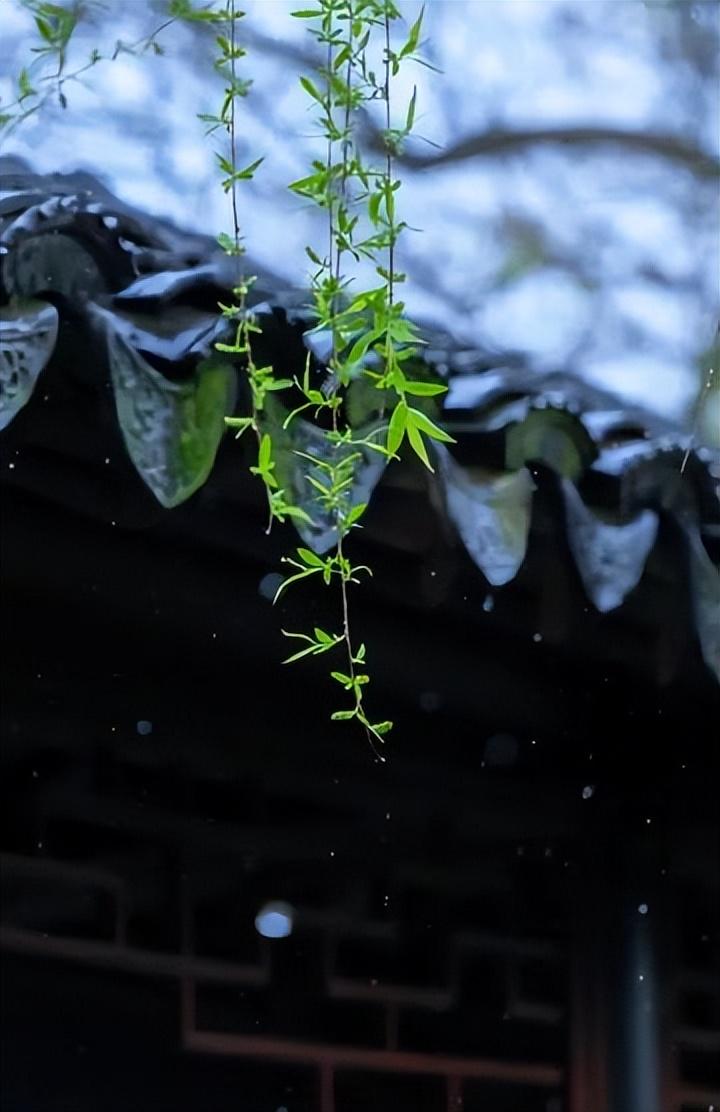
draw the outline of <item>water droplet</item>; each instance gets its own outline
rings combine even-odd
[[[151,721],[145,720],[139,720],[136,724],[136,731],[141,736],[146,736],[152,733],[153,729],[153,725]]]
[[[335,855],[335,853],[334,851],[330,851],[329,855],[332,859]]]
[[[638,907],[638,912],[642,915],[647,915],[649,908],[647,903],[641,903]]]
[[[492,612],[494,608],[495,603],[494,598],[490,593],[485,598],[482,605],[483,611],[487,613]]]
[[[586,785],[582,791],[582,798],[585,800],[589,799],[593,796],[595,789],[595,785]]]
[[[32,775],[33,779],[37,779],[39,776],[39,774],[37,770],[33,769],[32,771]]]
[[[650,825],[652,821],[651,818],[646,818],[646,824]]]
[[[8,469],[15,469],[15,464],[11,462],[11,463],[8,464]]]
[[[640,974],[637,979],[641,982],[645,981],[644,980],[644,975]]]
[[[295,913],[293,908],[288,904],[282,901],[271,901],[263,906],[255,917],[255,927],[258,933],[263,937],[275,939],[288,937],[292,932]]]
[[[260,595],[269,601],[273,600],[284,578],[282,575],[276,572],[272,572],[267,574],[260,580],[258,588]]]
[[[532,638],[535,643],[540,643],[543,639],[542,634],[538,632],[537,631],[534,635],[533,633],[533,638]]]

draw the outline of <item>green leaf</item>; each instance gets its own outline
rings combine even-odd
[[[424,5],[417,19],[412,25],[409,32],[408,37],[398,56],[401,59],[411,55],[417,50],[424,14]]]
[[[345,525],[349,527],[355,524],[364,514],[367,508],[367,503],[359,503],[350,509],[345,519]]]
[[[300,76],[299,80],[302,87],[313,99],[322,104],[323,102],[323,97],[310,79],[304,76]]]
[[[248,180],[252,178],[255,170],[259,167],[264,160],[264,156],[262,156],[241,170],[233,172],[233,178],[236,180]]]
[[[342,710],[333,712],[330,717],[332,721],[346,721],[351,720],[357,716],[357,708],[350,710]]]
[[[305,248],[306,253],[312,262],[321,267],[325,265],[323,260],[307,245]]]
[[[301,547],[296,550],[299,557],[307,566],[317,568],[325,568],[325,561],[309,549]]]
[[[310,655],[317,655],[318,650],[316,644],[311,644],[306,648],[299,651],[284,659],[282,663],[287,664],[292,663]],[[287,634],[285,636],[297,636],[299,635]]]
[[[430,472],[434,470],[429,460],[426,447],[423,440],[422,435],[413,424],[409,422],[407,429],[408,439],[413,450]]]
[[[277,602],[281,595],[292,583],[308,577],[320,571],[320,568],[308,568],[304,570],[284,579],[278,588],[273,599],[273,605]]]
[[[41,17],[36,15],[35,17],[35,21],[38,31],[43,39],[49,43],[53,43],[55,37],[52,29],[49,23]]]
[[[379,223],[379,213],[380,207],[383,197],[382,193],[378,192],[371,194],[368,200],[368,215],[373,225],[377,227]]]
[[[409,421],[417,428],[423,432],[432,439],[446,443],[455,443],[455,439],[446,432],[427,417],[424,413],[414,408],[409,408],[408,412],[409,416]]]
[[[387,446],[387,450],[390,455],[395,455],[403,440],[406,430],[408,414],[408,405],[402,400],[395,408],[390,419],[388,427]]]
[[[409,133],[413,126],[415,117],[416,105],[417,87],[414,87],[412,96],[409,103],[406,120],[405,130]]]
[[[420,381],[407,381],[403,384],[403,388],[406,393],[416,396],[430,397],[445,393],[448,389],[446,385]]]
[[[286,504],[281,511],[276,511],[276,515],[282,523],[286,517],[312,527],[314,526],[314,522],[307,512],[299,507],[292,505]]]
[[[345,361],[351,365],[359,362],[365,355],[369,347],[385,333],[385,329],[381,327],[367,332],[356,341],[347,356]]]
[[[304,19],[317,18],[321,17],[323,13],[321,9],[302,9],[290,13],[292,17]]]
[[[25,99],[28,97],[36,95],[36,90],[31,84],[27,70],[24,67],[20,72],[18,78],[19,100]]]

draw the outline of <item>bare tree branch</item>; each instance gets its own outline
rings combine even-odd
[[[460,141],[439,152],[425,155],[405,152],[399,157],[402,163],[411,169],[428,169],[481,157],[494,157],[517,152],[534,145],[581,146],[613,145],[635,153],[652,154],[686,166],[698,177],[712,179],[720,177],[720,160],[693,143],[671,133],[647,133],[607,127],[583,126],[487,131]],[[368,145],[377,150],[385,149],[380,131],[371,126],[368,131]]]

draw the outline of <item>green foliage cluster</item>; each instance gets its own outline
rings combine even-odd
[[[36,78],[31,74],[32,66],[22,67],[17,78],[15,99],[0,110],[0,128],[7,134],[54,100],[64,109],[68,106],[66,86],[82,77],[101,62],[113,61],[122,53],[139,55],[149,53],[160,56],[165,52],[157,38],[165,29],[182,18],[192,18],[187,15],[181,15],[179,9],[192,7],[186,0],[170,0],[168,17],[148,34],[132,42],[116,40],[111,51],[105,53],[94,47],[84,63],[72,70],[67,69],[68,48],[78,25],[95,9],[102,9],[103,5],[96,0],[75,0],[65,5],[46,2],[42,0],[22,0],[22,5],[32,13],[39,37],[39,45],[31,48],[31,52],[51,70]]]
[[[65,108],[64,86],[103,60],[111,60],[122,52],[162,54],[158,34],[176,21],[207,24],[216,32],[214,67],[224,85],[217,113],[200,115],[208,133],[224,140],[214,154],[231,210],[230,228],[218,236],[218,244],[237,265],[232,301],[218,305],[231,335],[215,349],[241,366],[247,380],[248,412],[225,420],[238,437],[249,433],[257,446],[250,470],[262,483],[266,494],[269,530],[275,521],[315,527],[314,515],[331,524],[334,547],[323,556],[304,546],[283,559],[289,572],[276,595],[307,578],[339,591],[338,627],[333,632],[316,627],[312,633],[282,631],[301,645],[285,663],[330,653],[341,653],[344,663],[329,674],[349,698],[330,718],[359,723],[376,753],[393,722],[371,718],[365,702],[370,676],[365,645],[356,639],[350,615],[350,589],[372,570],[354,563],[346,551],[351,532],[361,527],[367,503],[357,501],[358,472],[369,456],[392,461],[406,446],[432,471],[428,442],[452,439],[431,417],[428,402],[446,389],[418,373],[421,337],[396,292],[407,277],[396,267],[396,246],[407,226],[398,213],[399,180],[394,162],[415,125],[417,90],[398,113],[393,100],[393,80],[407,62],[421,62],[422,10],[397,43],[401,12],[393,0],[316,0],[315,6],[291,13],[307,23],[325,59],[316,73],[298,78],[313,108],[323,157],[313,160],[309,173],[288,186],[295,194],[315,204],[325,215],[324,241],[305,247],[311,265],[312,331],[331,337],[331,352],[321,367],[308,354],[303,377],[277,378],[272,367],[255,362],[256,338],[261,329],[247,299],[255,279],[242,271],[244,248],[239,219],[238,189],[257,173],[262,157],[241,166],[237,156],[239,132],[238,106],[252,85],[237,72],[245,51],[237,36],[241,13],[233,0],[218,5],[169,0],[166,19],[152,33],[135,43],[117,43],[109,56],[94,49],[84,66],[69,73],[66,68],[67,45],[88,4],[78,1],[68,6],[24,0],[34,16],[41,44],[35,50],[53,65],[36,89],[26,69],[19,74],[17,95],[0,122],[13,127],[55,95]],[[307,445],[290,449],[303,462],[305,491],[301,500],[284,480],[278,435],[299,421],[310,421],[318,436]],[[371,101],[382,104],[384,156],[379,166],[367,162],[357,138],[358,123]],[[370,263],[378,277],[370,288],[358,289],[360,269]],[[288,412],[274,397],[292,391],[299,403]],[[356,420],[357,412],[373,414],[369,423]]]
[[[318,73],[299,80],[316,112],[317,135],[325,143],[325,158],[313,160],[311,173],[290,184],[290,190],[316,204],[326,215],[326,242],[305,247],[313,268],[311,282],[314,331],[331,335],[331,355],[318,383],[309,356],[302,380],[275,379],[270,368],[254,366],[251,334],[257,327],[244,302],[249,280],[238,286],[239,304],[221,310],[237,321],[235,345],[219,345],[221,351],[245,357],[253,412],[227,421],[240,435],[252,429],[258,441],[258,459],[252,470],[265,484],[271,518],[310,518],[278,484],[273,438],[264,428],[266,394],[295,385],[304,400],[285,417],[283,429],[308,410],[323,433],[323,450],[295,452],[307,461],[306,483],[312,488],[310,500],[334,525],[335,549],[323,557],[303,546],[284,561],[291,568],[276,597],[292,584],[319,576],[326,586],[339,586],[341,627],[334,632],[316,628],[313,635],[283,631],[303,644],[286,662],[336,651],[344,652],[345,666],[329,673],[349,697],[349,705],[332,712],[332,720],[358,721],[374,749],[392,727],[390,720],[371,720],[364,699],[370,679],[365,645],[356,641],[350,619],[349,588],[371,570],[348,559],[345,546],[351,531],[359,527],[367,505],[353,500],[357,469],[367,452],[394,459],[405,440],[427,467],[431,466],[425,439],[448,441],[450,437],[411,399],[441,394],[446,387],[413,377],[408,371],[422,341],[416,328],[404,315],[405,304],[396,298],[396,287],[406,278],[395,267],[395,246],[406,225],[397,215],[397,196],[401,183],[394,173],[393,158],[414,126],[416,91],[403,113],[403,127],[392,127],[391,84],[403,61],[416,59],[420,43],[422,11],[399,49],[391,46],[391,24],[401,18],[397,6],[389,0],[320,0],[317,7],[293,12],[294,17],[307,21],[326,58]],[[219,64],[228,70],[223,106],[217,118],[208,119],[211,128],[224,127],[229,136],[230,156],[219,156],[224,188],[233,195],[234,237],[220,242],[231,255],[241,253],[234,192],[237,182],[253,174],[259,162],[243,169],[236,167],[234,101],[247,93],[247,83],[238,84],[234,67],[239,54],[233,38],[218,38]],[[384,101],[386,159],[380,167],[366,164],[355,135],[358,113],[370,101]],[[380,417],[362,431],[349,420],[348,392],[360,378],[378,392]],[[349,268],[370,259],[381,284],[348,294],[356,275]],[[232,29],[236,23],[233,0],[225,8]],[[379,55],[379,67],[373,70],[372,54]]]

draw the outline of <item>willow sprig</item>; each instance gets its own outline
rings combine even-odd
[[[213,65],[224,81],[222,100],[216,114],[200,114],[208,135],[225,132],[228,149],[214,151],[223,190],[229,196],[231,213],[231,234],[224,232],[218,236],[218,244],[237,265],[232,304],[219,303],[222,314],[235,330],[232,343],[218,342],[214,347],[222,354],[235,356],[244,365],[250,400],[250,411],[246,416],[226,418],[226,425],[236,430],[236,438],[249,430],[255,435],[258,456],[249,470],[263,482],[268,508],[268,533],[274,520],[282,522],[290,519],[311,524],[310,515],[287,499],[277,479],[272,440],[261,424],[267,394],[293,386],[292,379],[276,378],[272,367],[255,363],[252,338],[262,331],[248,305],[248,295],[256,279],[243,273],[240,261],[245,252],[239,219],[238,188],[240,184],[251,180],[263,160],[262,156],[242,166],[238,161],[237,105],[249,93],[252,82],[238,76],[237,63],[247,53],[237,40],[237,26],[244,13],[237,9],[235,0],[227,0],[223,8],[191,8],[188,16],[186,0],[173,0],[174,6],[183,10],[180,17],[215,22],[223,29],[215,38],[217,52]]]
[[[181,20],[197,22],[206,19],[206,9],[194,7],[189,0],[170,0],[167,17],[148,33],[132,41],[116,40],[110,50],[92,49],[83,63],[74,68],[67,68],[70,48],[75,33],[92,8],[102,9],[103,5],[93,0],[76,0],[67,6],[38,0],[23,0],[23,5],[33,16],[38,36],[38,45],[29,48],[35,59],[20,70],[17,78],[15,99],[0,109],[0,128],[8,134],[32,116],[41,111],[54,99],[62,109],[68,108],[67,87],[83,77],[100,63],[115,61],[121,54],[140,55],[151,53],[158,56],[165,52],[158,38],[166,29]],[[41,72],[49,67],[51,72]]]
[[[416,90],[406,108],[403,127],[392,128],[392,82],[404,60],[417,58],[423,12],[412,25],[401,49],[392,50],[391,25],[401,14],[392,0],[319,0],[318,7],[294,12],[295,17],[314,21],[311,30],[326,55],[316,83],[310,76],[300,77],[301,85],[319,112],[317,121],[326,144],[326,159],[312,162],[313,173],[291,184],[292,191],[315,202],[327,215],[326,249],[305,248],[316,269],[312,276],[315,331],[328,332],[332,340],[324,393],[311,386],[307,371],[301,387],[307,401],[290,415],[290,419],[306,408],[329,411],[331,425],[326,434],[331,453],[303,453],[310,467],[305,478],[324,512],[333,518],[336,541],[334,552],[323,559],[306,549],[299,549],[294,572],[283,585],[321,573],[325,583],[340,582],[342,631],[333,634],[317,629],[314,638],[295,633],[305,644],[290,660],[344,648],[345,667],[329,674],[350,696],[350,706],[332,712],[333,720],[357,720],[374,748],[392,728],[392,721],[371,721],[364,702],[369,678],[365,645],[356,641],[350,617],[350,586],[371,569],[354,566],[345,553],[350,532],[359,526],[367,505],[352,502],[357,470],[368,451],[395,458],[405,438],[427,468],[432,468],[424,439],[451,440],[424,412],[408,403],[408,395],[429,397],[444,392],[445,386],[409,378],[403,367],[416,356],[422,342],[416,327],[404,317],[404,303],[395,298],[395,287],[406,277],[395,269],[395,250],[398,237],[407,225],[396,216],[396,196],[401,184],[394,176],[394,157],[412,130],[415,116]],[[381,168],[366,166],[354,126],[359,110],[372,101],[384,101],[385,165]],[[379,393],[380,421],[362,434],[347,419],[346,397],[351,385],[364,377]],[[366,259],[373,263],[382,283],[348,297],[348,288],[357,275],[347,268]],[[370,60],[379,40],[383,77],[377,79]]]

